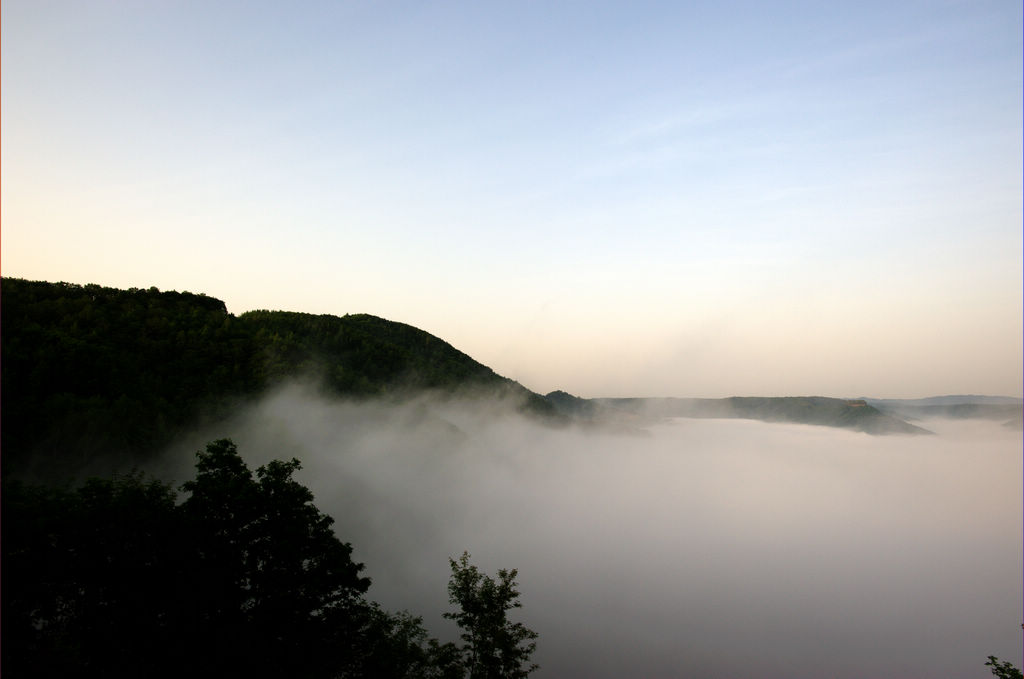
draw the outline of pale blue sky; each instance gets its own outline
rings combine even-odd
[[[2,5],[2,272],[6,276],[207,292],[226,301],[231,312],[270,308],[337,314],[367,312],[419,326],[538,392],[559,388],[586,396],[784,394],[911,396],[959,392],[1022,393],[1022,15],[1020,2],[474,3],[63,2],[5,1]]]

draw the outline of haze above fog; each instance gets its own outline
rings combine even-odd
[[[188,476],[193,453],[211,438],[232,437],[251,465],[295,456],[304,463],[298,479],[313,489],[318,507],[335,518],[338,535],[351,542],[373,581],[370,598],[423,615],[434,635],[454,639],[455,629],[439,615],[447,609],[447,559],[467,549],[484,569],[519,568],[522,597],[521,620],[540,633],[537,677],[695,676],[704,677],[982,677],[988,653],[1021,664],[1019,633],[1022,593],[1021,434],[987,421],[926,420],[937,436],[873,436],[832,428],[735,420],[672,420],[633,435],[539,426],[489,401],[424,398],[401,406],[327,400],[308,385],[293,383],[246,407],[227,425],[196,433],[167,452],[156,474],[181,479]]]

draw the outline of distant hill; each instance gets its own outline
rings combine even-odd
[[[601,414],[601,410],[598,405],[594,400],[581,398],[570,394],[561,390],[553,391],[545,395],[545,399],[552,403],[557,410],[575,418],[586,420],[593,419]]]
[[[916,399],[867,399],[867,402],[881,411],[900,418],[915,420],[939,417],[957,419],[980,419],[1001,421],[1007,427],[1020,430],[1024,419],[1024,400],[1012,397],[996,396],[961,396],[944,396]]]
[[[1014,405],[1021,406],[1024,402],[1021,398],[1004,396],[976,395],[946,395],[913,399],[884,399],[861,397],[869,403],[877,407],[882,406],[938,406],[987,404],[998,405]]]
[[[627,414],[634,416],[652,418],[680,417],[695,418],[736,418],[760,420],[770,422],[786,422],[845,428],[872,434],[931,434],[927,430],[882,412],[863,401],[818,397],[734,397],[718,399],[680,398],[621,398],[583,399],[559,392],[557,398],[548,397],[556,406],[568,414],[582,413],[591,419],[615,419]]]
[[[155,288],[122,290],[91,285],[40,282],[3,278],[0,285],[3,408],[0,429],[4,472],[51,479],[88,470],[91,461],[100,456],[129,463],[141,460],[191,426],[224,418],[241,402],[258,396],[274,385],[290,378],[312,375],[328,393],[355,398],[377,397],[398,400],[423,389],[452,394],[473,390],[477,394],[511,399],[523,412],[558,422],[561,417],[549,401],[482,365],[444,341],[414,327],[363,314],[343,317],[260,310],[233,317],[221,300],[199,294],[160,291]]]

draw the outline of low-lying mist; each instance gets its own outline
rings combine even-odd
[[[650,427],[646,436],[541,426],[490,402],[424,399],[400,406],[331,401],[295,383],[244,409],[229,424],[191,436],[169,451],[156,475],[180,480],[190,476],[194,452],[212,438],[231,437],[252,467],[275,458],[300,458],[299,480],[315,491],[317,507],[335,518],[338,536],[351,543],[373,581],[369,596],[387,608],[411,610],[441,639],[455,639],[455,626],[440,617],[447,603],[448,558],[467,550],[482,569],[518,568],[523,607],[517,617],[538,633],[538,677],[984,677],[987,654],[1020,663],[1022,579],[1021,434],[990,422],[930,420],[923,424],[939,436],[874,436],[831,428],[734,420],[672,420]]]

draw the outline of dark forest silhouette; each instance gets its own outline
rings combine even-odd
[[[211,442],[197,457],[195,478],[181,486],[187,496],[181,503],[170,485],[135,474],[109,479],[92,479],[76,489],[57,489],[5,480],[3,491],[2,669],[6,677],[231,677],[523,677],[536,667],[529,662],[536,634],[505,617],[508,610],[519,606],[513,571],[499,571],[500,587],[470,564],[468,554],[452,564],[452,602],[461,608],[450,616],[466,631],[464,644],[442,643],[428,636],[420,618],[405,612],[391,614],[365,597],[371,582],[351,558],[352,547],[333,534],[333,519],[316,509],[311,492],[292,478],[300,462],[276,460],[250,471],[230,439]]]

